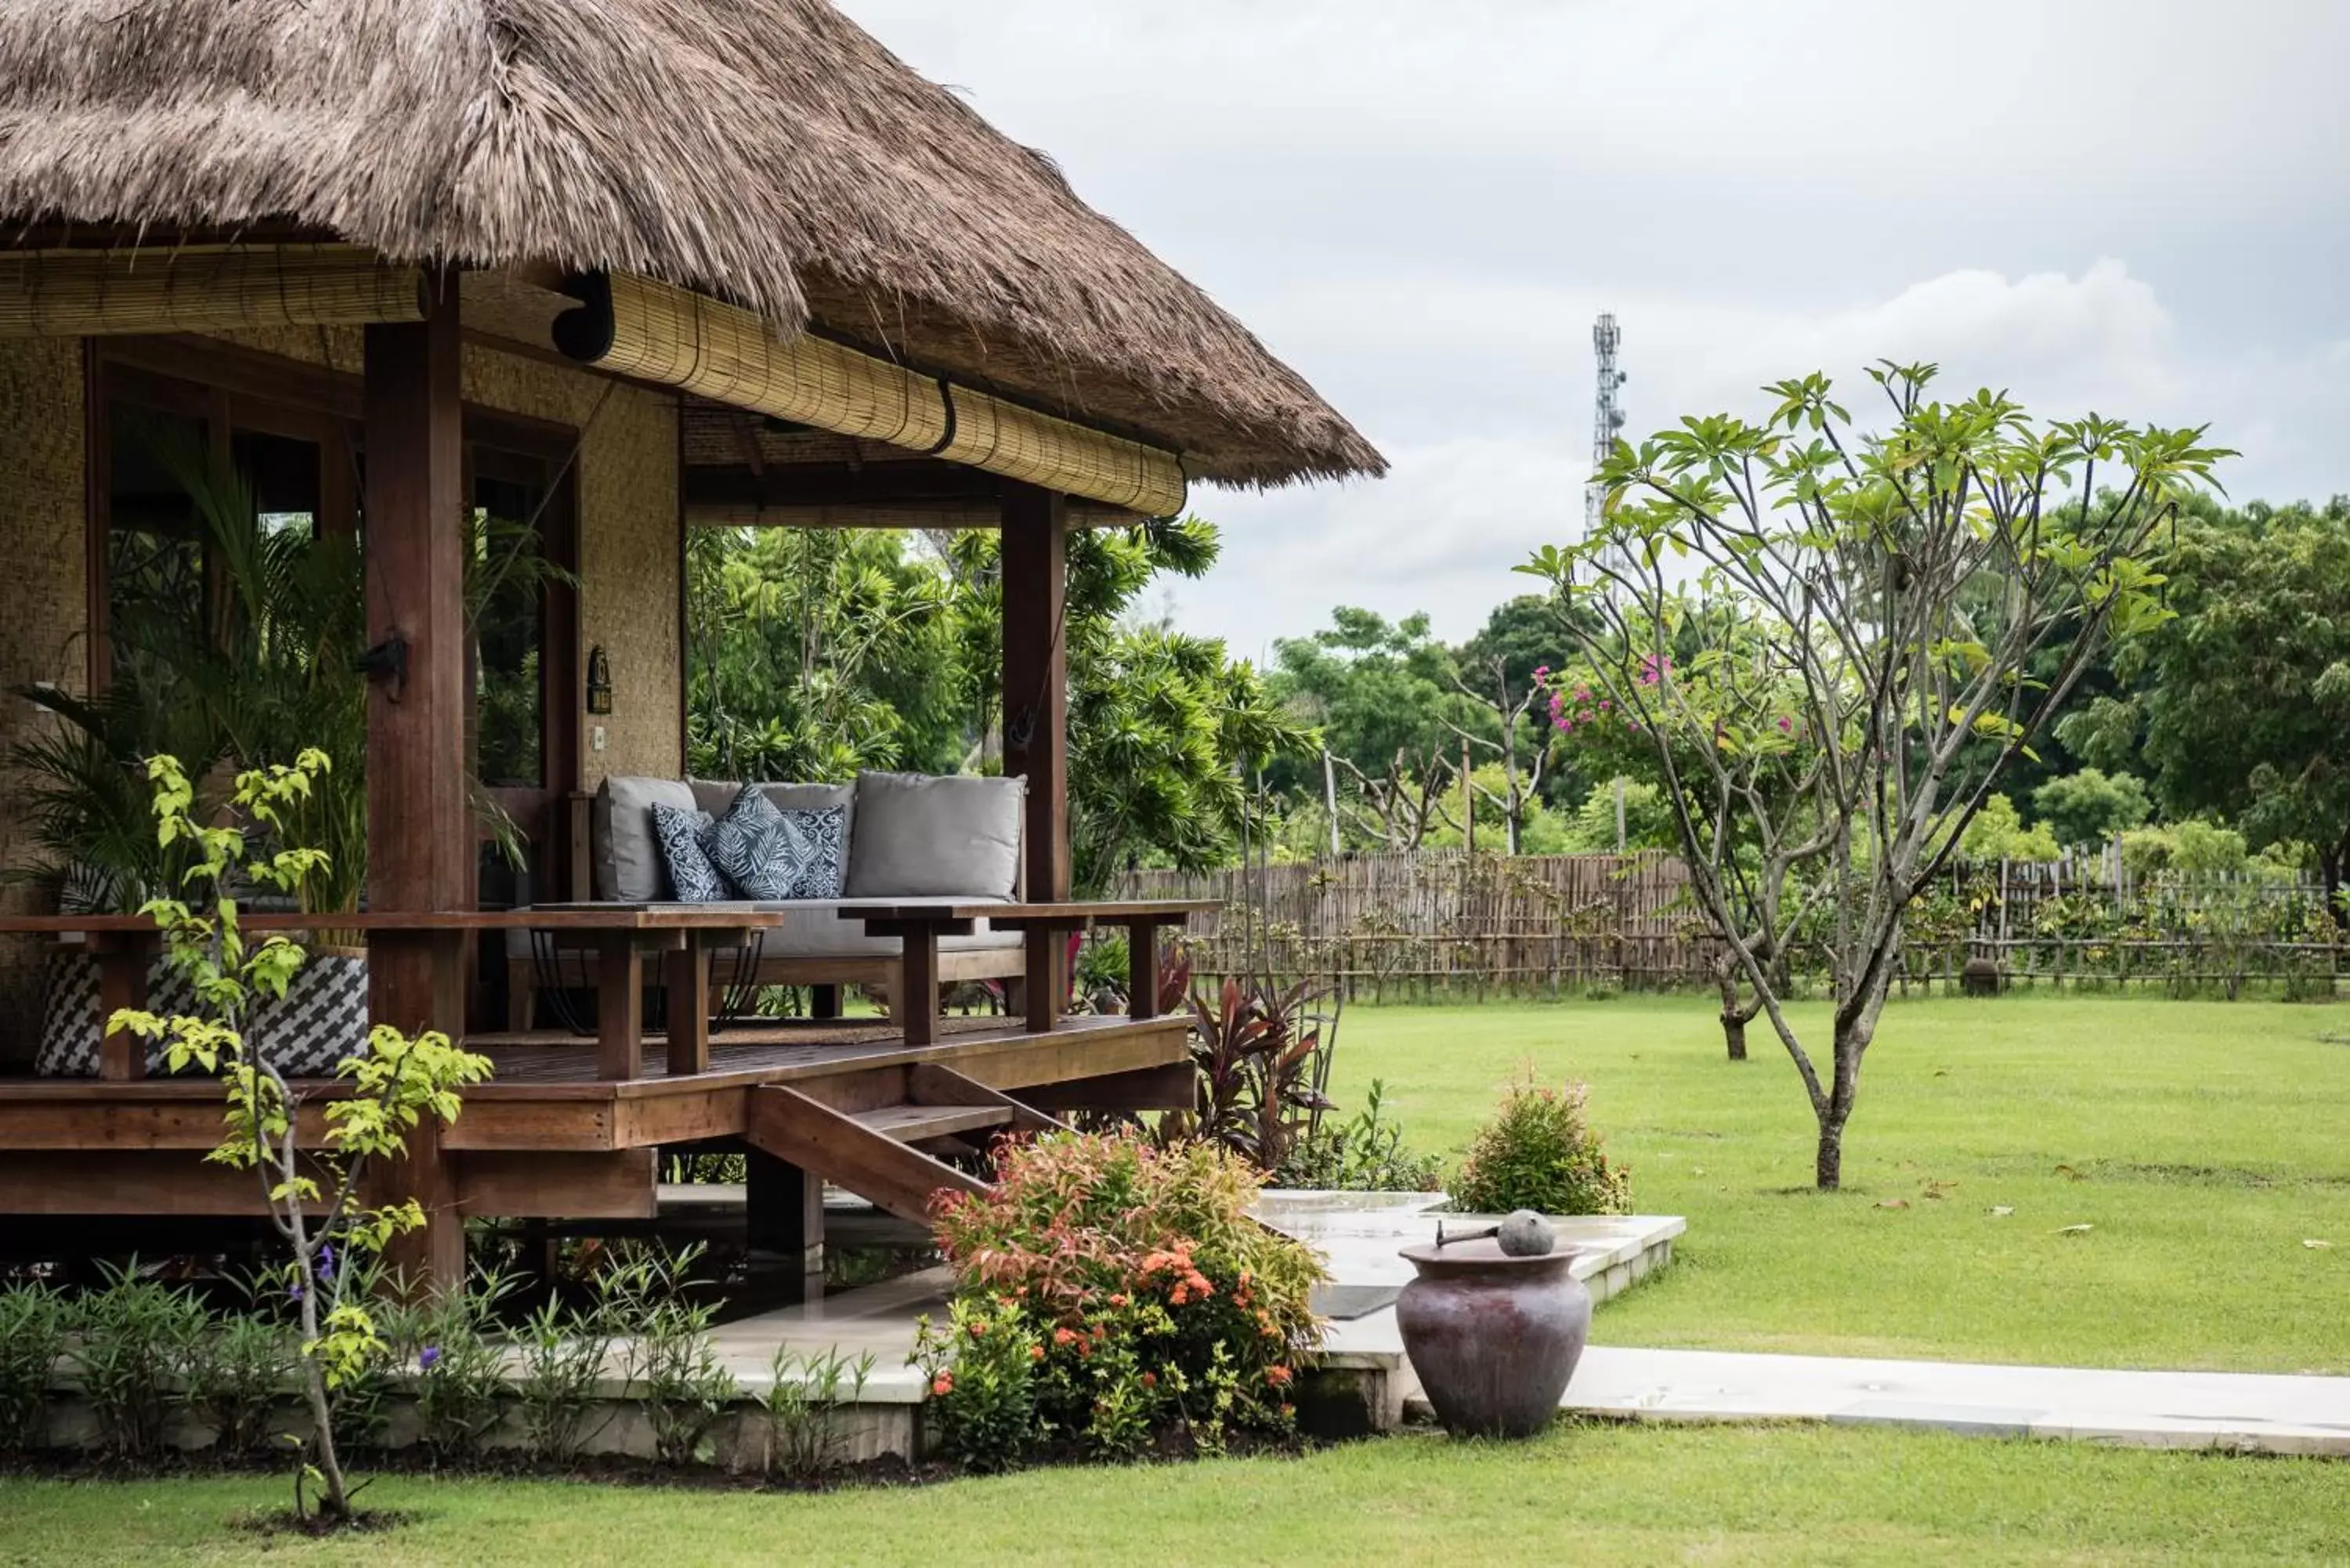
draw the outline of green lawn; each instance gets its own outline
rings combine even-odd
[[[1457,1150],[1514,1072],[1585,1079],[1611,1154],[1630,1163],[1637,1209],[1687,1216],[1690,1229],[1669,1275],[1603,1309],[1595,1337],[1610,1344],[2187,1368],[2350,1373],[2350,1010],[2286,1003],[2029,997],[1898,1002],[1887,1009],[1865,1068],[1839,1195],[1810,1189],[1813,1120],[1792,1064],[1759,1021],[1745,1064],[1727,1062],[1711,1005],[1700,998],[1629,997],[1603,1002],[1349,1010],[1340,1030],[1333,1092],[1350,1110],[1375,1076],[1419,1146]],[[1824,1026],[1824,1007],[1798,1010],[1803,1025]]]
[[[1847,1145],[1846,1193],[1810,1192],[1810,1119],[1791,1068],[1766,1035],[1744,1066],[1728,1064],[1703,1002],[1638,998],[1557,1006],[1355,1009],[1343,1024],[1336,1088],[1350,1106],[1376,1075],[1420,1143],[1457,1148],[1516,1070],[1586,1079],[1613,1152],[1632,1164],[1638,1207],[1689,1216],[1679,1267],[1603,1309],[1601,1342],[2134,1366],[2350,1371],[2350,1012],[2277,1004],[2029,998],[1897,1005],[1885,1020]],[[1514,1449],[1404,1436],[1288,1459],[1054,1472],[810,1497],[388,1477],[366,1499],[418,1516],[397,1532],[323,1545],[234,1529],[238,1515],[283,1502],[284,1484],[259,1477],[81,1485],[0,1480],[0,1563],[1409,1563],[2198,1564],[2350,1561],[2350,1471],[2338,1462],[2242,1459],[1822,1427],[1685,1428],[1575,1425]]]
[[[380,1480],[367,1501],[421,1515],[397,1532],[325,1545],[282,1538],[268,1542],[228,1527],[232,1517],[278,1499],[283,1489],[256,1479],[89,1485],[0,1481],[0,1564],[271,1563],[405,1565],[841,1563],[1297,1564],[1537,1563],[1874,1564],[2220,1564],[2340,1561],[2350,1552],[2350,1490],[2342,1467],[2319,1461],[2237,1459],[1836,1428],[1643,1429],[1584,1426],[1515,1449],[1464,1445],[1420,1435],[1354,1445],[1299,1460],[1254,1460],[1117,1470],[1062,1469],[909,1490],[879,1488],[807,1497],[660,1491],[616,1486]]]

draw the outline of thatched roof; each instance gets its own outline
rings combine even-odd
[[[1181,449],[1196,476],[1248,484],[1383,471],[1378,453],[1230,315],[1074,194],[1049,161],[1004,139],[953,95],[923,79],[820,0],[0,0],[0,209],[28,223],[296,224],[323,229],[404,259],[629,269],[736,300],[792,332],[810,325],[1077,418]]]

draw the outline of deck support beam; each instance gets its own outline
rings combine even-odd
[[[420,323],[369,326],[364,339],[365,514],[368,532],[367,618],[371,654],[367,738],[369,899],[376,910],[437,911],[466,907],[473,843],[465,790],[463,573],[465,536],[460,327],[455,274],[443,272],[429,281],[430,314]],[[457,941],[440,932],[378,932],[369,943],[369,1004],[372,1020],[408,1031],[463,1032]],[[419,1128],[404,1158],[377,1171],[380,1200],[415,1197],[425,1207],[426,1224],[399,1239],[389,1262],[428,1289],[463,1280],[463,1225],[436,1129]]]

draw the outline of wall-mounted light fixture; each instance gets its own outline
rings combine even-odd
[[[599,644],[590,649],[586,667],[586,711],[591,714],[605,715],[613,711],[613,688],[609,662],[605,651]]]

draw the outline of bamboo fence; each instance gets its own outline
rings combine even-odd
[[[1720,950],[1689,898],[1682,863],[1667,855],[1497,857],[1446,850],[1369,854],[1193,874],[1141,869],[1119,883],[1121,897],[1214,898],[1221,909],[1195,921],[1189,937],[1195,971],[1205,977],[1259,974],[1321,977],[1347,1000],[1383,1001],[1440,997],[1557,996],[1597,989],[1657,990],[1712,985],[1711,961]],[[2345,963],[2344,933],[2326,912],[2326,892],[2313,878],[2275,873],[2133,874],[2116,855],[2087,855],[2048,863],[1997,862],[1953,866],[1913,907],[1895,985],[1902,994],[1960,990],[1969,961],[1991,961],[2003,986],[2066,989],[2160,988],[2173,994],[2237,995],[2251,988],[2322,998],[2337,994]],[[1793,960],[1797,977],[1825,982],[1816,940],[1799,940]]]
[[[1119,885],[1122,897],[1215,898],[1222,909],[1195,920],[1188,935],[1196,974],[1211,977],[1265,972],[1322,975],[1349,1001],[1408,1000],[1440,995],[1559,995],[1596,986],[1663,990],[1705,973],[1705,944],[1686,894],[1687,874],[1679,859],[1659,855],[1492,857],[1441,850],[1372,854],[1192,874],[1154,869],[1133,872]]]

